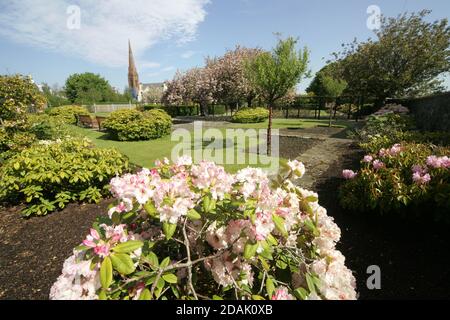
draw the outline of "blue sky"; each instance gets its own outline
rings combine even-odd
[[[194,66],[201,66],[206,56],[220,55],[237,45],[270,49],[275,43],[274,32],[300,37],[300,46],[307,46],[311,53],[310,69],[314,72],[320,69],[333,51],[340,50],[340,43],[352,41],[355,37],[363,41],[373,34],[366,24],[368,17],[367,8],[371,5],[377,5],[385,16],[395,16],[405,11],[417,11],[425,8],[433,10],[430,19],[447,18],[450,12],[450,1],[438,0],[344,0],[340,1],[324,0],[309,1],[295,0],[175,0],[93,1],[85,0],[26,0],[18,1],[0,0],[0,74],[11,73],[31,74],[36,81],[62,85],[70,74],[90,71],[101,74],[114,86],[122,90],[127,85],[127,39],[131,38],[141,82],[156,82],[170,79],[178,69],[185,70]],[[311,80],[306,79],[299,86],[302,91]],[[446,83],[450,88],[450,81],[447,74]],[[78,21],[77,7],[80,13]]]

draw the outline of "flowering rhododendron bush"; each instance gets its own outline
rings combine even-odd
[[[277,176],[271,179],[260,169],[246,168],[233,175],[211,162],[201,162],[196,166],[189,157],[180,157],[174,165],[166,160],[151,170],[144,169],[136,174],[128,174],[111,179],[111,190],[117,201],[110,208],[107,216],[98,219],[81,245],[75,248],[73,255],[65,261],[62,274],[53,286],[50,295],[52,299],[312,299],[356,299],[355,279],[344,263],[346,258],[334,247],[340,236],[340,230],[324,208],[319,205],[317,194],[293,184],[305,172],[303,164],[297,161],[290,161]]]
[[[344,170],[342,174],[347,181],[340,188],[340,200],[343,207],[354,210],[378,210],[382,212],[428,203],[435,204],[438,210],[433,210],[437,218],[442,218],[450,221],[448,214],[450,207],[450,160],[448,156],[450,152],[449,148],[434,147],[427,144],[403,143],[394,145],[389,148],[382,148],[376,153],[365,155],[361,162],[361,168],[358,173],[351,170]]]

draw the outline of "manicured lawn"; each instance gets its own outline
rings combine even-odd
[[[222,159],[222,163],[225,162],[226,156],[233,155],[233,164],[224,164],[225,168],[231,172],[235,172],[240,169],[248,166],[267,167],[268,164],[260,163],[271,160],[266,156],[260,156],[261,162],[254,163],[249,154],[243,150],[255,145],[255,141],[238,141],[231,143],[231,147],[222,139],[214,139],[211,141],[201,141],[196,137],[200,137],[201,132],[197,132],[198,136],[194,136],[191,131],[192,141],[172,141],[170,136],[148,141],[130,141],[125,142],[110,140],[107,134],[86,128],[71,126],[70,129],[73,134],[84,136],[92,140],[94,144],[100,147],[113,148],[117,148],[119,151],[128,156],[131,162],[143,167],[152,167],[155,161],[159,159],[161,160],[165,157],[171,159],[172,150],[176,147],[186,150],[191,150],[191,156],[194,156],[195,151],[203,150],[202,158],[208,160],[219,162],[218,159]],[[215,151],[207,148],[210,143],[214,143],[216,147]],[[225,129],[220,129],[221,132],[225,138]],[[278,161],[285,161],[282,158]]]
[[[304,129],[319,126],[328,126],[329,119],[319,119],[321,120],[314,119],[282,119],[278,118],[273,120],[272,125],[274,129],[283,129],[296,128],[294,129],[302,128]],[[265,129],[268,125],[268,121],[264,121],[266,122],[258,123],[244,124],[236,123],[232,123],[228,126],[231,127]],[[342,128],[353,128],[357,123],[353,121],[343,120],[337,120],[332,122],[332,126]]]

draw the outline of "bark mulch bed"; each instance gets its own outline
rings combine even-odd
[[[355,272],[360,299],[450,299],[450,226],[443,223],[438,223],[426,218],[427,212],[423,212],[422,219],[402,218],[392,213],[383,216],[366,213],[355,214],[342,209],[338,203],[337,191],[342,180],[340,176],[343,168],[357,168],[360,155],[355,148],[345,155],[323,175],[316,185],[319,195],[319,201],[328,211],[342,230],[342,238],[338,247],[346,257],[346,265]],[[365,284],[369,276],[366,272],[369,265],[378,265],[381,270],[381,290],[369,290]]]
[[[28,219],[22,218],[19,212],[20,208],[16,207],[10,208],[0,208],[0,299],[47,299],[52,285],[60,274],[64,260],[70,256],[74,247],[81,243],[95,219],[98,215],[107,211],[107,207],[112,200],[104,200],[99,204],[89,204],[85,205],[71,204],[60,212],[56,212],[43,217],[35,217]]]

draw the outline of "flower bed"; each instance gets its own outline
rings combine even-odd
[[[111,191],[118,201],[109,209],[108,218],[99,218],[84,241],[64,263],[63,272],[51,289],[50,298],[58,299],[275,299],[356,299],[355,280],[350,270],[345,267],[345,257],[334,247],[340,236],[340,230],[319,204],[317,194],[296,186],[291,182],[304,174],[304,165],[292,160],[276,179],[270,180],[261,169],[246,168],[233,175],[211,162],[202,162],[195,166],[190,158],[182,157],[173,165],[166,160],[151,170],[145,169],[134,175],[129,174],[111,179]]]
[[[365,155],[361,162],[361,168],[358,173],[351,170],[343,170],[343,177],[347,180],[340,189],[340,200],[343,207],[348,209],[361,211],[368,210],[378,210],[382,212],[405,208],[411,205],[418,205],[426,203],[431,203],[447,212],[450,208],[450,158],[446,155],[450,153],[448,148],[437,148],[426,144],[405,143],[396,144],[389,148],[382,148],[376,153]],[[450,220],[448,214],[441,216],[441,210],[435,210],[436,217]]]

